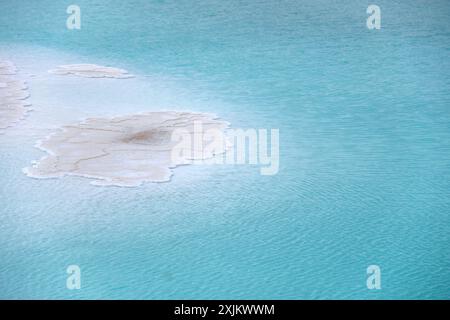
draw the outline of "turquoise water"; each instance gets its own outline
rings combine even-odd
[[[178,167],[171,183],[145,185],[138,188],[100,188],[89,185],[86,179],[34,180],[25,176],[20,170],[44,154],[33,147],[35,141],[18,141],[0,137],[0,202],[0,298],[52,298],[237,299],[337,299],[450,298],[450,3],[446,1],[375,1],[382,11],[382,30],[366,29],[366,8],[372,1],[270,0],[244,1],[163,1],[75,1],[82,9],[82,30],[72,31],[65,28],[67,1],[12,1],[0,0],[0,46],[28,45],[81,55],[96,62],[127,68],[132,73],[157,77],[179,88],[173,107],[197,106],[195,111],[214,112],[237,128],[280,128],[280,172],[274,176],[261,176],[255,166]],[[71,264],[79,265],[82,271],[82,290],[66,290],[66,267]],[[367,290],[366,267],[372,264],[381,266],[382,290]],[[153,101],[143,95],[141,101],[151,109]]]

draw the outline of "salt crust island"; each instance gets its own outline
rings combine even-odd
[[[172,132],[177,129],[193,134],[195,127],[195,123],[201,122],[204,129],[218,130],[223,131],[229,127],[229,123],[218,119],[215,115],[200,113],[166,111],[164,112],[153,112],[110,118],[90,118],[78,124],[65,126],[59,131],[51,135],[44,140],[37,143],[37,147],[49,153],[30,167],[24,169],[24,173],[31,177],[38,178],[56,178],[68,175],[85,177],[94,179],[91,184],[101,186],[118,186],[131,187],[138,186],[145,182],[165,182],[170,180],[172,173],[171,169],[183,163],[173,163],[172,158],[172,149],[178,143],[172,139]],[[211,158],[215,155],[204,153],[203,159]],[[226,151],[225,145],[221,153]]]
[[[14,64],[8,61],[0,61],[0,134],[5,132],[4,131],[24,118],[27,112],[31,110],[30,104],[25,101],[29,96],[26,84],[17,78],[17,70]]]
[[[92,78],[108,78],[123,79],[135,77],[125,70],[117,68],[96,65],[94,64],[72,64],[70,65],[64,65],[60,66],[55,69],[49,71],[49,73],[60,75],[73,75],[81,77]]]

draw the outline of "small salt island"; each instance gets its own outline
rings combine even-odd
[[[64,65],[60,66],[55,69],[49,71],[49,73],[60,75],[71,75],[88,78],[107,78],[122,79],[133,78],[134,76],[130,74],[126,70],[112,67],[101,66],[93,64],[74,64],[70,65]]]
[[[183,163],[173,163],[171,151],[178,141],[173,141],[172,136],[173,131],[181,129],[193,133],[196,123],[201,122],[204,129],[218,130],[223,131],[228,128],[229,123],[218,119],[215,115],[201,113],[181,112],[167,111],[169,112],[153,112],[110,118],[90,118],[81,123],[66,126],[48,137],[44,141],[38,142],[37,147],[48,153],[45,157],[35,163],[30,167],[24,169],[24,173],[33,178],[57,178],[68,175],[85,177],[95,179],[91,184],[101,186],[116,186],[133,187],[138,186],[145,182],[164,182],[169,181],[172,174],[171,169]],[[209,156],[204,154],[205,159]]]
[[[25,101],[29,96],[26,84],[17,77],[17,70],[14,64],[8,61],[0,61],[0,134],[6,129],[12,126],[24,118],[29,109],[30,104]]]

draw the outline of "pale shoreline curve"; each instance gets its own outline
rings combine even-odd
[[[30,111],[30,104],[25,101],[29,96],[26,84],[17,78],[17,70],[14,64],[8,61],[0,61],[0,133],[3,133],[5,129],[9,128],[23,119],[28,111]]]
[[[94,64],[73,64],[71,65],[64,65],[60,66],[55,69],[49,71],[49,73],[60,75],[73,75],[81,77],[90,78],[107,78],[122,79],[133,78],[134,76],[130,74],[126,70],[117,68],[96,65]]]
[[[215,115],[200,113],[166,111],[162,112],[151,112],[111,118],[91,118],[77,124],[65,126],[35,146],[48,153],[40,161],[35,161],[31,167],[23,169],[24,173],[30,177],[37,178],[58,178],[68,175],[84,177],[94,179],[91,184],[101,186],[114,186],[133,187],[138,186],[145,182],[169,182],[172,175],[172,169],[181,164],[173,163],[171,156],[172,149],[177,142],[172,140],[173,131],[179,129],[194,132],[195,123],[201,122],[204,128],[224,131],[229,127],[229,123],[218,119]]]

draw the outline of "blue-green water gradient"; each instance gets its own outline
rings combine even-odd
[[[366,10],[371,1],[275,0],[244,0],[76,1],[82,11],[82,30],[66,29],[66,8],[72,1],[0,1],[0,45],[19,44],[34,45],[74,53],[126,69],[136,74],[149,74],[172,79],[198,100],[198,111],[214,112],[237,128],[280,128],[280,172],[274,176],[261,176],[255,166],[180,167],[170,183],[145,185],[138,188],[100,188],[89,185],[87,179],[34,180],[25,176],[20,170],[44,154],[30,144],[17,145],[0,138],[0,298],[54,298],[243,299],[323,299],[450,298],[450,3],[444,0],[376,1],[382,12],[382,30],[367,30]],[[82,290],[66,290],[66,266],[77,263],[82,269]],[[367,290],[366,268],[373,263],[382,269],[382,290]]]

